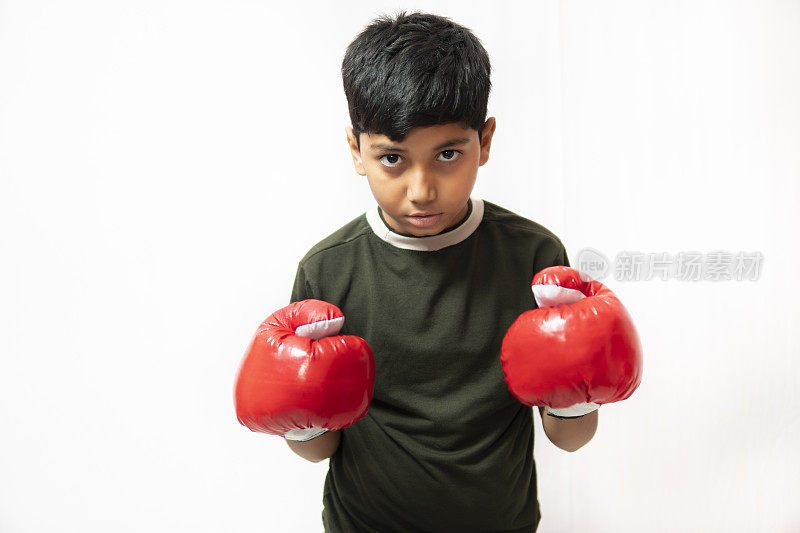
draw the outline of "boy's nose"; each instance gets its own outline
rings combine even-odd
[[[435,201],[436,197],[436,189],[434,180],[427,171],[421,170],[411,177],[410,181],[407,187],[407,196],[409,201],[420,204],[426,204]]]

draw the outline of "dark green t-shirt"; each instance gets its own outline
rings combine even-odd
[[[341,333],[362,336],[374,353],[376,374],[373,398],[366,416],[341,432],[341,444],[330,460],[323,492],[323,522],[326,532],[406,533],[411,532],[535,532],[540,519],[533,448],[534,438],[533,409],[517,401],[508,390],[501,367],[500,348],[505,331],[522,312],[537,307],[529,285],[535,272],[552,265],[569,265],[562,241],[544,227],[491,203],[472,198],[468,215],[459,225],[435,236],[419,237],[397,234],[386,225],[376,205],[314,246],[300,262],[290,301],[314,298],[336,304],[346,317]]]

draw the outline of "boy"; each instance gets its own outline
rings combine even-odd
[[[489,88],[489,59],[479,40],[466,29],[440,16],[402,13],[395,19],[377,19],[348,46],[342,70],[353,125],[347,136],[357,173],[365,175],[378,204],[316,244],[299,263],[290,304],[263,321],[240,366],[235,393],[237,419],[250,430],[283,436],[294,453],[315,462],[331,458],[323,492],[323,524],[328,532],[535,532],[540,519],[533,452],[532,405],[539,405],[547,438],[564,450],[576,451],[594,436],[599,405],[629,398],[641,380],[641,345],[629,314],[610,290],[568,266],[566,252],[559,239],[544,227],[489,202],[470,198],[479,167],[487,161],[496,120],[485,120]]]
[[[374,393],[365,416],[346,429],[326,432],[307,441],[286,440],[292,451],[314,463],[331,457],[323,493],[323,524],[327,532],[534,532],[540,520],[534,458],[532,409],[510,395],[498,355],[505,332],[521,313],[537,307],[529,291],[532,274],[552,265],[569,265],[564,245],[549,229],[491,203],[470,197],[479,167],[487,161],[496,124],[493,117],[485,121],[490,85],[490,60],[479,40],[467,29],[436,15],[402,12],[394,18],[377,18],[348,46],[341,69],[352,123],[346,134],[356,171],[367,179],[377,205],[315,245],[300,262],[290,301],[317,299],[335,304],[347,318],[340,333],[362,336],[374,353]],[[547,437],[562,449],[573,452],[589,441],[597,429],[597,410],[573,420],[545,416],[540,408]]]

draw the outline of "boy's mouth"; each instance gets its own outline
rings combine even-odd
[[[441,213],[429,214],[421,214],[407,215],[406,218],[410,223],[416,226],[421,228],[428,227],[432,226],[439,222],[442,215]]]

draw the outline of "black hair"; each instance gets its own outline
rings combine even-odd
[[[401,142],[410,128],[456,122],[478,131],[480,137],[485,122],[490,89],[490,59],[479,39],[468,29],[442,16],[417,12],[407,14],[402,10],[393,18],[383,15],[373,20],[348,46],[342,64],[342,77],[353,130],[360,150],[360,133],[376,133],[385,135],[395,142]]]

